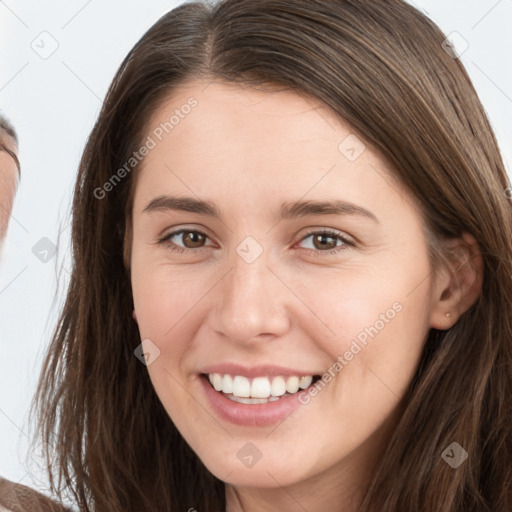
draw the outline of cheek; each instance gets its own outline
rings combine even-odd
[[[341,358],[337,367],[340,379],[338,378],[340,403],[351,402],[346,404],[346,410],[352,410],[357,401],[360,413],[369,419],[382,420],[397,403],[407,390],[416,371],[428,331],[428,310],[429,304],[427,291],[428,285],[416,290],[412,295],[391,295],[373,296],[374,302],[361,301],[359,305],[354,304],[353,314],[345,310],[349,324],[347,335],[342,338],[338,347]]]
[[[315,315],[308,314],[307,322],[304,314],[303,326],[312,339],[319,339],[319,333],[323,333],[322,342],[333,359],[346,353],[348,361],[354,358],[356,353],[363,358],[370,357],[373,351],[381,357],[381,350],[391,350],[397,353],[405,349],[404,344],[413,349],[415,341],[423,337],[425,323],[428,316],[428,302],[425,288],[417,289],[414,294],[408,295],[413,279],[398,273],[394,275],[390,270],[375,269],[374,272],[359,276],[341,275],[336,279],[331,278],[323,284],[321,280],[315,280],[314,284],[300,286],[298,295],[308,297],[307,306]],[[371,351],[365,350],[371,346],[375,349]]]
[[[167,412],[178,428],[183,429],[186,422],[191,421],[196,410],[189,394],[183,392],[182,360],[190,345],[191,334],[186,332],[191,316],[194,297],[188,293],[179,272],[170,272],[146,261],[139,265],[136,255],[132,259],[132,288],[134,303],[141,340],[150,340],[158,349],[158,355],[147,369],[155,391]],[[151,350],[157,350],[150,344]]]
[[[321,343],[333,362],[327,371],[332,375],[337,402],[342,410],[352,410],[356,402],[359,411],[377,415],[384,417],[407,389],[415,373],[429,328],[430,288],[431,282],[428,278],[428,261],[417,258],[415,266],[391,265],[385,271],[381,266],[370,273],[356,277],[347,275],[331,281],[330,294],[319,292],[320,286],[316,290],[303,288],[302,293],[310,299],[308,303],[329,326],[334,332],[322,338]],[[320,340],[311,327],[306,327],[309,338]]]
[[[198,311],[195,307],[205,295],[207,290],[204,280],[194,278],[189,274],[185,279],[182,271],[178,269],[173,269],[161,264],[155,265],[150,261],[138,262],[136,255],[132,260],[132,290],[134,303],[141,339],[150,339],[159,347],[162,356],[166,356],[167,361],[177,361],[175,356],[186,348],[194,335],[195,318]]]

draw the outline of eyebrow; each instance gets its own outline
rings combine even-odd
[[[278,212],[276,220],[291,219],[315,215],[356,215],[366,217],[379,224],[380,222],[374,213],[365,208],[350,202],[342,200],[322,201],[299,201],[301,200],[282,204]],[[158,196],[150,201],[142,212],[171,211],[181,211],[203,215],[218,219],[222,219],[222,215],[214,203],[190,197],[162,196]]]

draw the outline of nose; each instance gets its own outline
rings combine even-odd
[[[218,286],[215,307],[211,326],[218,336],[237,343],[253,344],[266,339],[270,340],[284,335],[290,327],[289,310],[286,303],[293,295],[269,264],[265,251],[254,261],[249,262],[235,253],[229,270]]]

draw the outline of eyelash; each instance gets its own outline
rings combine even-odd
[[[347,248],[355,247],[354,243],[336,232],[325,228],[324,230],[312,231],[305,235],[301,240],[302,241],[313,235],[324,235],[341,240],[344,243],[340,247],[324,251],[311,249],[304,249],[311,255],[317,256],[324,255],[331,255],[338,254],[342,251],[347,250]],[[203,248],[194,249],[184,248],[178,246],[169,240],[175,236],[184,233],[197,233],[207,238],[207,235],[197,230],[186,229],[182,229],[171,233],[170,233],[157,241],[158,244],[167,246],[169,250],[182,254],[189,252],[202,252]]]

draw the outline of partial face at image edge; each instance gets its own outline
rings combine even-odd
[[[18,184],[19,174],[19,164],[17,160],[18,149],[15,140],[5,133],[0,135],[0,254],[3,249],[3,245],[7,232],[15,195]]]

